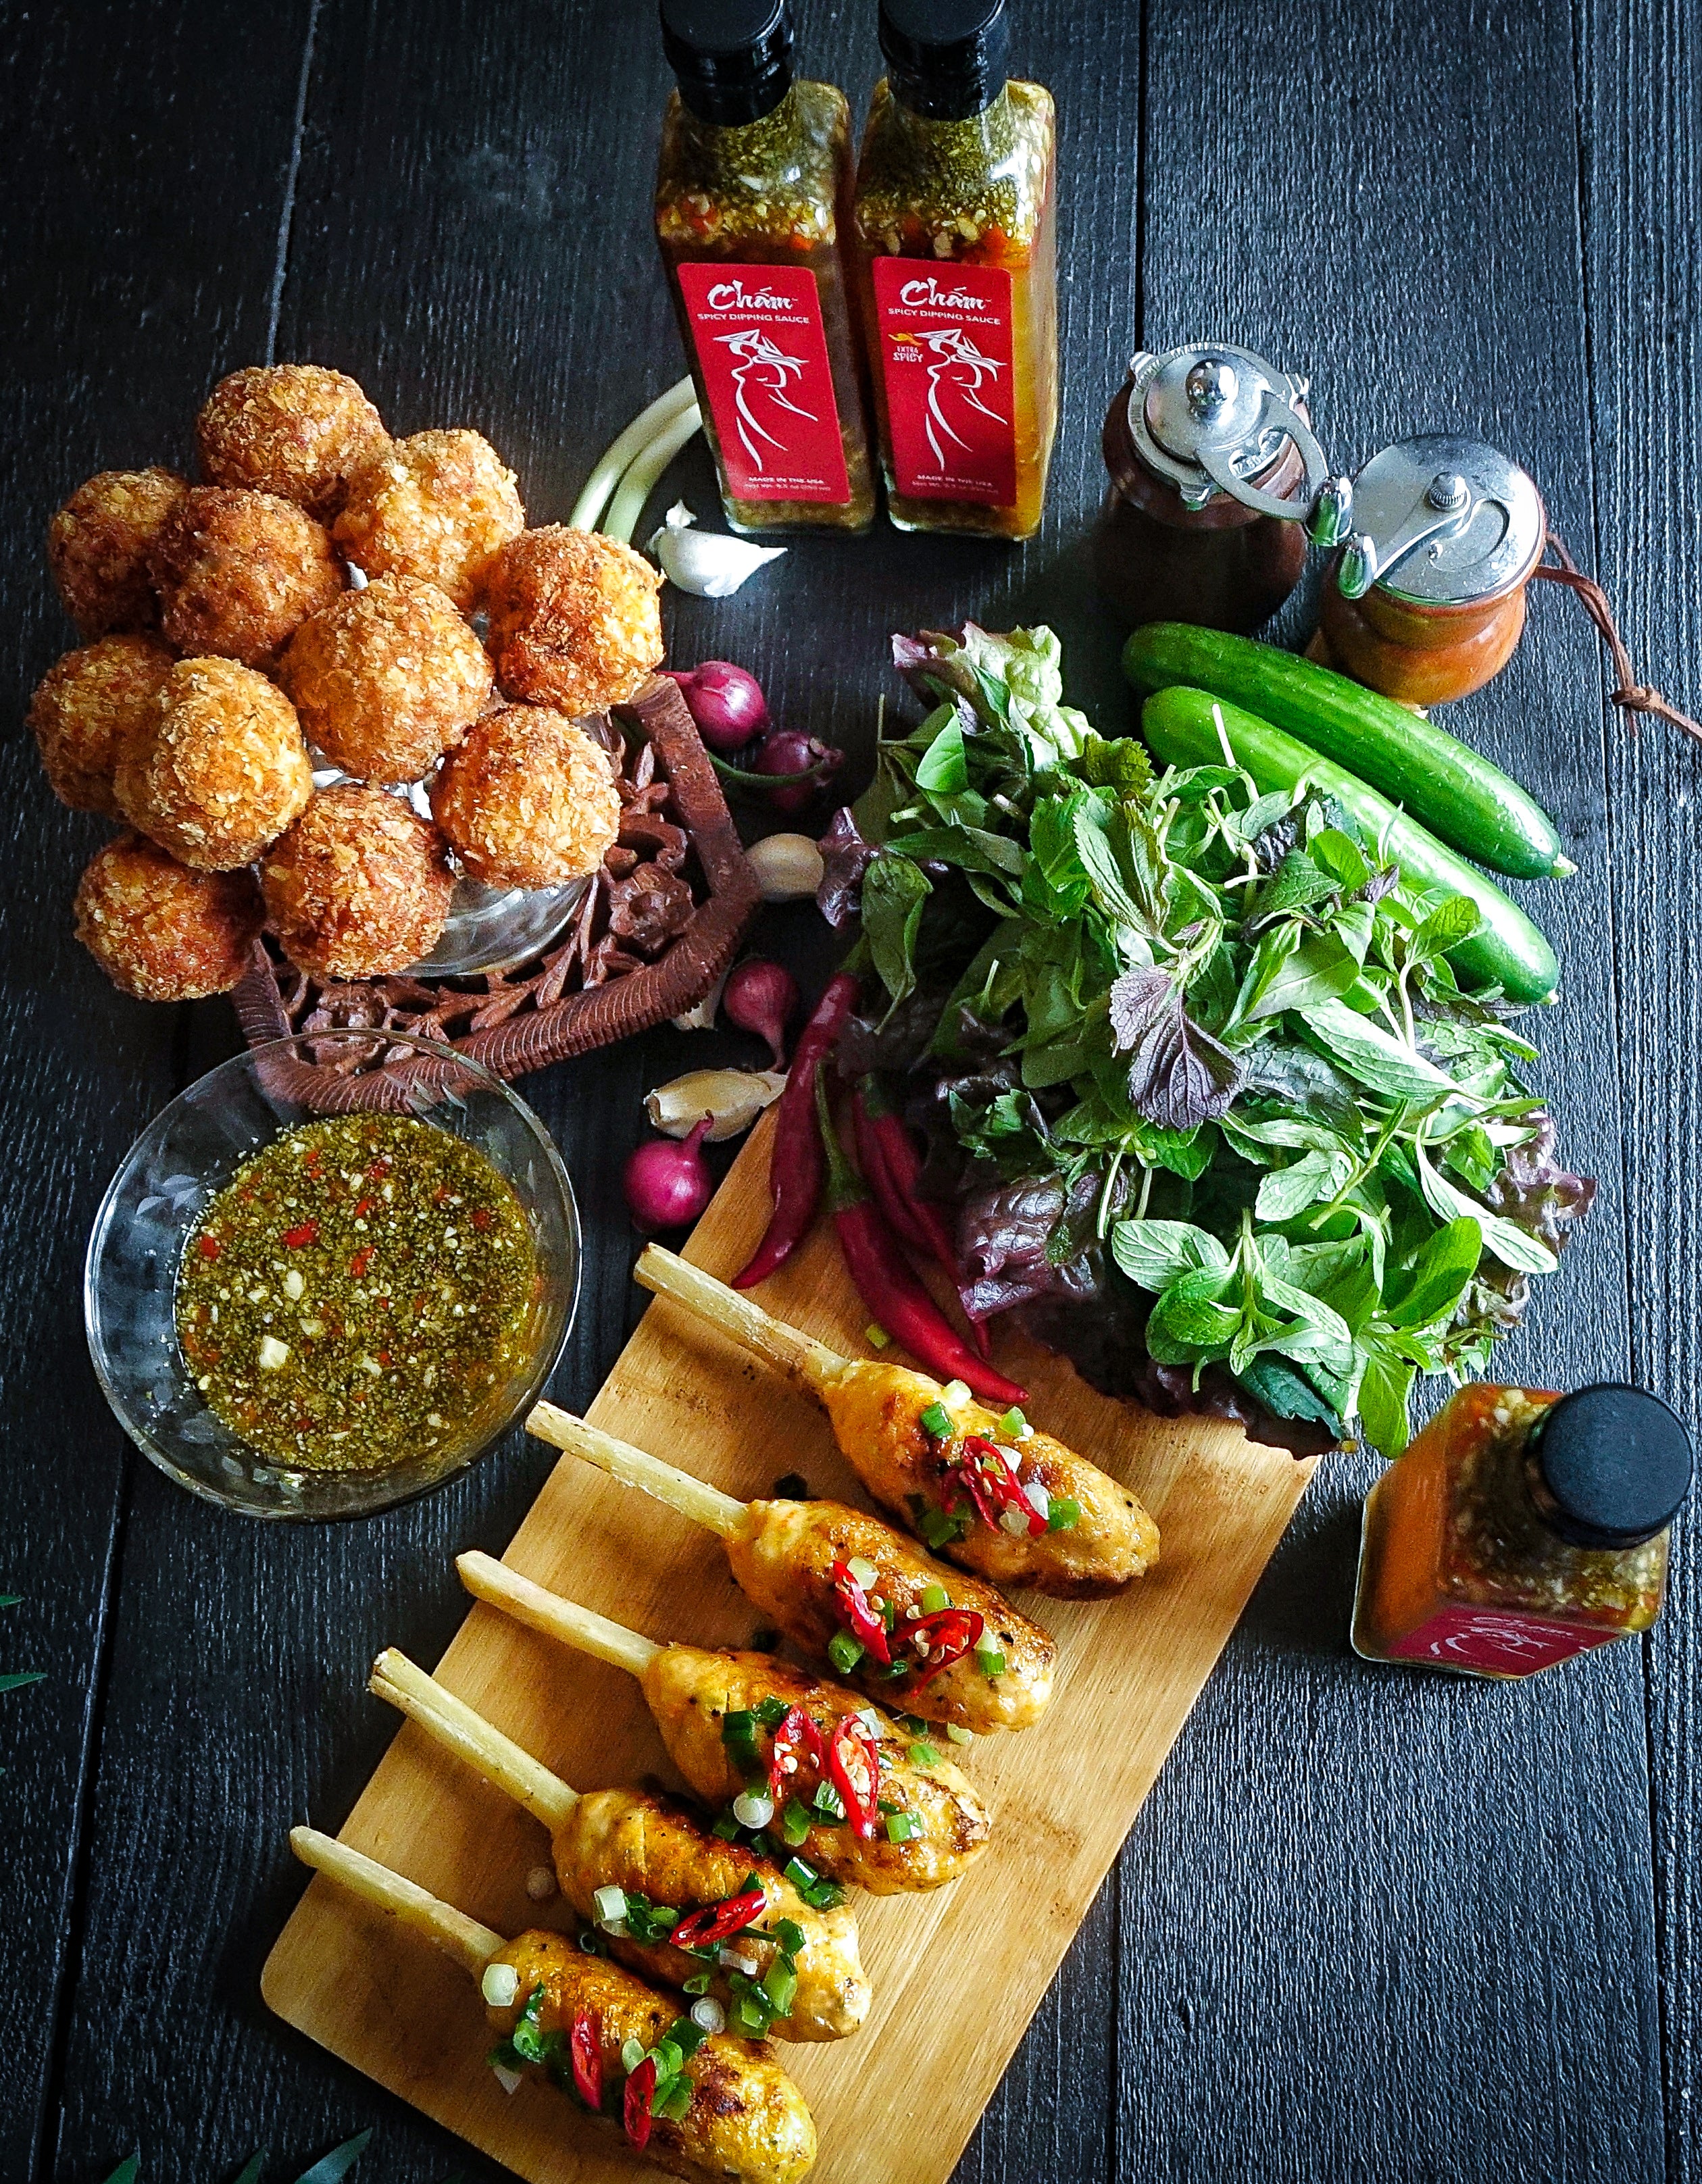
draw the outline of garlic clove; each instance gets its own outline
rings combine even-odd
[[[802,834],[781,833],[767,835],[746,849],[745,854],[765,902],[782,902],[813,897],[822,883],[825,868],[822,855],[815,842]]]
[[[650,1125],[669,1137],[683,1139],[706,1115],[713,1117],[706,1135],[709,1142],[722,1142],[745,1133],[784,1089],[786,1076],[781,1072],[725,1069],[693,1071],[651,1090],[645,1100]]]
[[[739,538],[696,530],[695,514],[682,502],[676,502],[649,542],[649,550],[659,563],[665,577],[679,588],[697,596],[719,599],[735,593],[760,567],[784,553],[784,548],[763,548]]]
[[[723,993],[731,967],[729,966],[704,999],[693,1007],[671,1019],[673,1028],[682,1031],[714,1028]]]

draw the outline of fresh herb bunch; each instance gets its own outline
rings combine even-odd
[[[1138,741],[1101,739],[1062,699],[1059,643],[1046,628],[996,636],[968,625],[961,635],[894,639],[897,665],[936,705],[912,733],[882,742],[876,783],[830,839],[829,893],[860,906],[863,960],[886,990],[884,1019],[852,1028],[855,1065],[907,1067],[911,1114],[929,1130],[935,1167],[956,1192],[972,1310],[1014,1306],[1097,1380],[1162,1410],[1212,1409],[1299,1450],[1339,1440],[1356,1414],[1364,1439],[1387,1457],[1405,1446],[1415,1375],[1472,1373],[1525,1308],[1530,1275],[1547,1273],[1594,1187],[1554,1164],[1549,1118],[1517,1074],[1537,1049],[1509,1026],[1499,989],[1465,987],[1448,959],[1480,923],[1470,900],[1416,889],[1341,810],[1308,787],[1264,796],[1234,763],[1155,773]]]

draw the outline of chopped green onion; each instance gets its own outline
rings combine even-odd
[[[740,2031],[760,2038],[767,2030],[767,2008],[751,1994],[740,1994],[733,2003],[731,2013],[732,2020]]]
[[[785,1955],[777,1955],[769,1966],[762,1983],[762,1990],[776,2015],[783,2017],[788,2014],[792,2006],[797,1986],[797,1975],[795,1968]]]
[[[1080,1522],[1081,1512],[1079,1502],[1073,1497],[1054,1496],[1050,1498],[1047,1522],[1048,1531],[1057,1531],[1073,1528]]]
[[[656,2067],[659,2081],[669,2079],[678,2075],[684,2059],[678,2044],[670,2036],[667,2036],[651,2051]]]
[[[924,1612],[929,1614],[942,1612],[950,1607],[949,1595],[944,1585],[932,1582],[925,1587],[921,1596],[921,1605]]]
[[[840,1885],[832,1880],[820,1879],[801,1891],[805,1902],[812,1908],[824,1912],[838,1908],[845,1902],[845,1892]]]
[[[819,1878],[815,1870],[801,1859],[792,1858],[783,1869],[784,1878],[801,1893],[807,1895],[808,1889],[816,1884]]]
[[[865,1330],[865,1337],[871,1346],[879,1351],[890,1346],[891,1338],[879,1323],[871,1322]]]
[[[818,1786],[811,1802],[815,1812],[823,1820],[834,1825],[843,1822],[846,1817],[845,1807],[840,1793],[831,1782],[824,1781]]]
[[[938,1763],[940,1754],[932,1745],[925,1741],[916,1741],[908,1747],[908,1757],[912,1763],[919,1766],[929,1766]]]
[[[773,1801],[765,1789],[754,1788],[742,1793],[734,1800],[732,1809],[734,1816],[745,1829],[756,1830],[765,1827],[773,1816]]]
[[[689,2081],[682,2076],[676,2076],[668,2085],[664,2093],[659,2084],[657,2090],[662,2098],[652,2100],[652,2114],[661,2120],[674,2122],[682,2121],[689,2111],[693,2090]]]
[[[805,1841],[811,1830],[812,1823],[806,1809],[795,1796],[789,1798],[782,1815],[782,1834],[788,1847],[796,1848]]]
[[[966,1745],[973,1741],[973,1731],[954,1724],[946,1725],[946,1735],[951,1742],[960,1745]]]
[[[912,1713],[900,1713],[896,1717],[898,1725],[912,1736],[924,1736],[929,1733],[929,1724],[921,1718]]]
[[[712,1824],[711,1833],[722,1841],[731,1842],[736,1841],[741,1830],[738,1821],[728,1811]]]
[[[790,1710],[787,1702],[771,1694],[759,1701],[753,1710],[758,1720],[766,1727],[772,1729],[778,1727]]]
[[[688,2060],[695,2054],[706,2036],[706,2029],[690,2015],[678,2020],[669,2029],[668,2042],[679,2050],[683,2060]]]
[[[841,1674],[850,1674],[862,1659],[865,1650],[862,1644],[845,1632],[835,1632],[829,1642],[828,1652],[831,1663]]]
[[[597,524],[617,484],[633,460],[665,427],[696,404],[694,382],[687,375],[637,415],[605,451],[594,467],[567,521],[572,528],[589,530]]]
[[[635,2037],[629,2036],[622,2042],[620,2052],[620,2059],[622,2069],[629,2074],[637,2070],[645,2059],[645,2050],[642,2045]]]
[[[1021,1409],[1013,1406],[1003,1412],[997,1424],[996,1431],[1013,1440],[1021,1440],[1028,1437],[1031,1430]]]
[[[985,1677],[991,1680],[1007,1674],[1007,1660],[1003,1652],[996,1649],[977,1647],[976,1652],[976,1662]]]
[[[794,1920],[784,1917],[775,1921],[773,1932],[782,1950],[789,1955],[795,1957],[803,1952],[806,1939],[803,1930]]]
[[[920,1414],[919,1423],[924,1431],[937,1439],[950,1438],[952,1429],[951,1418],[940,1403],[936,1401],[928,1406]]]
[[[912,1817],[906,1813],[900,1811],[887,1814],[885,1822],[886,1832],[890,1843],[899,1845],[916,1838],[922,1832]]]
[[[867,1591],[879,1581],[879,1572],[874,1564],[863,1557],[853,1556],[848,1559],[846,1567],[857,1583]]]
[[[607,1885],[597,1888],[594,1894],[594,1914],[599,1923],[605,1925],[625,1920],[628,1906],[626,1892],[617,1886]]]
[[[972,1392],[968,1384],[961,1379],[955,1379],[946,1384],[941,1392],[940,1401],[947,1406],[956,1407],[968,1401]]]
[[[693,1975],[683,1982],[683,1991],[686,1993],[696,1997],[703,1996],[708,1992],[711,1984],[711,1975],[706,1973]]]

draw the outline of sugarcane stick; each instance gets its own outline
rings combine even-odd
[[[766,1652],[708,1650],[683,1644],[659,1645],[547,1591],[476,1551],[459,1557],[457,1567],[470,1591],[527,1624],[635,1675],[671,1758],[690,1786],[712,1807],[753,1798],[760,1785],[762,1814],[739,1824],[756,1830],[767,1826],[776,1798],[786,1796],[785,1749],[762,1753],[758,1736],[777,1741],[794,1712],[803,1714],[812,1735],[798,1741],[792,1772],[806,1763],[817,1779],[797,1774],[799,1789],[818,1791],[831,1754],[840,1772],[835,1787],[848,1820],[816,1815],[803,1838],[801,1860],[815,1871],[883,1894],[929,1889],[955,1878],[985,1847],[991,1825],[985,1808],[958,1769],[936,1753],[926,1756],[910,1732],[852,1691],[788,1666]],[[908,1816],[908,1834],[878,1824],[896,1812]],[[777,1702],[779,1713],[760,1721],[755,1710]],[[737,1721],[745,1732],[729,1743],[727,1731]]]
[[[539,1402],[527,1419],[527,1430],[559,1449],[580,1457],[614,1477],[668,1504],[695,1523],[728,1539],[736,1536],[746,1524],[749,1506],[548,1402]]]
[[[300,1825],[290,1830],[290,1848],[303,1863],[335,1880],[354,1897],[436,1946],[477,1981],[492,1958],[508,1947],[506,1938],[360,1852],[314,1829]]]
[[[457,1568],[468,1591],[522,1624],[642,1679],[648,1667],[664,1648],[628,1629],[549,1591],[481,1551],[470,1551],[457,1557]]]
[[[1011,1411],[998,1413],[974,1401],[964,1382],[940,1383],[890,1360],[848,1360],[768,1315],[746,1296],[652,1243],[633,1269],[638,1282],[713,1325],[822,1403],[842,1452],[874,1498],[950,1560],[999,1585],[1025,1585],[1059,1597],[1108,1597],[1144,1573],[1158,1555],[1158,1527],[1131,1490]]]
[[[393,1647],[381,1653],[374,1664],[368,1687],[421,1726],[437,1741],[452,1751],[477,1773],[499,1788],[553,1833],[563,1827],[580,1799],[578,1792]]]

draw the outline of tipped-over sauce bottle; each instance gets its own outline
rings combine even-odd
[[[1670,1524],[1690,1488],[1694,1458],[1685,1427],[1660,1399],[1630,1386],[1599,1384],[1566,1396],[1474,1384],[1457,1392],[1382,1476],[1366,1500],[1352,1643],[1362,1656],[1504,1680],[1523,1677],[1608,1641],[1649,1629],[1659,1614],[1666,1581]]]
[[[656,226],[729,525],[745,533],[806,527],[860,531],[872,521],[876,504],[842,244],[848,222],[853,166],[847,103],[839,89],[793,77],[791,25],[784,0],[661,0],[664,49],[678,82],[664,120],[656,198]]]
[[[1003,0],[881,0],[879,36],[890,73],[875,90],[857,171],[854,223],[860,301],[890,516],[899,528],[1027,538],[1039,528],[1057,413],[1054,107],[1046,89],[1006,77]]]

